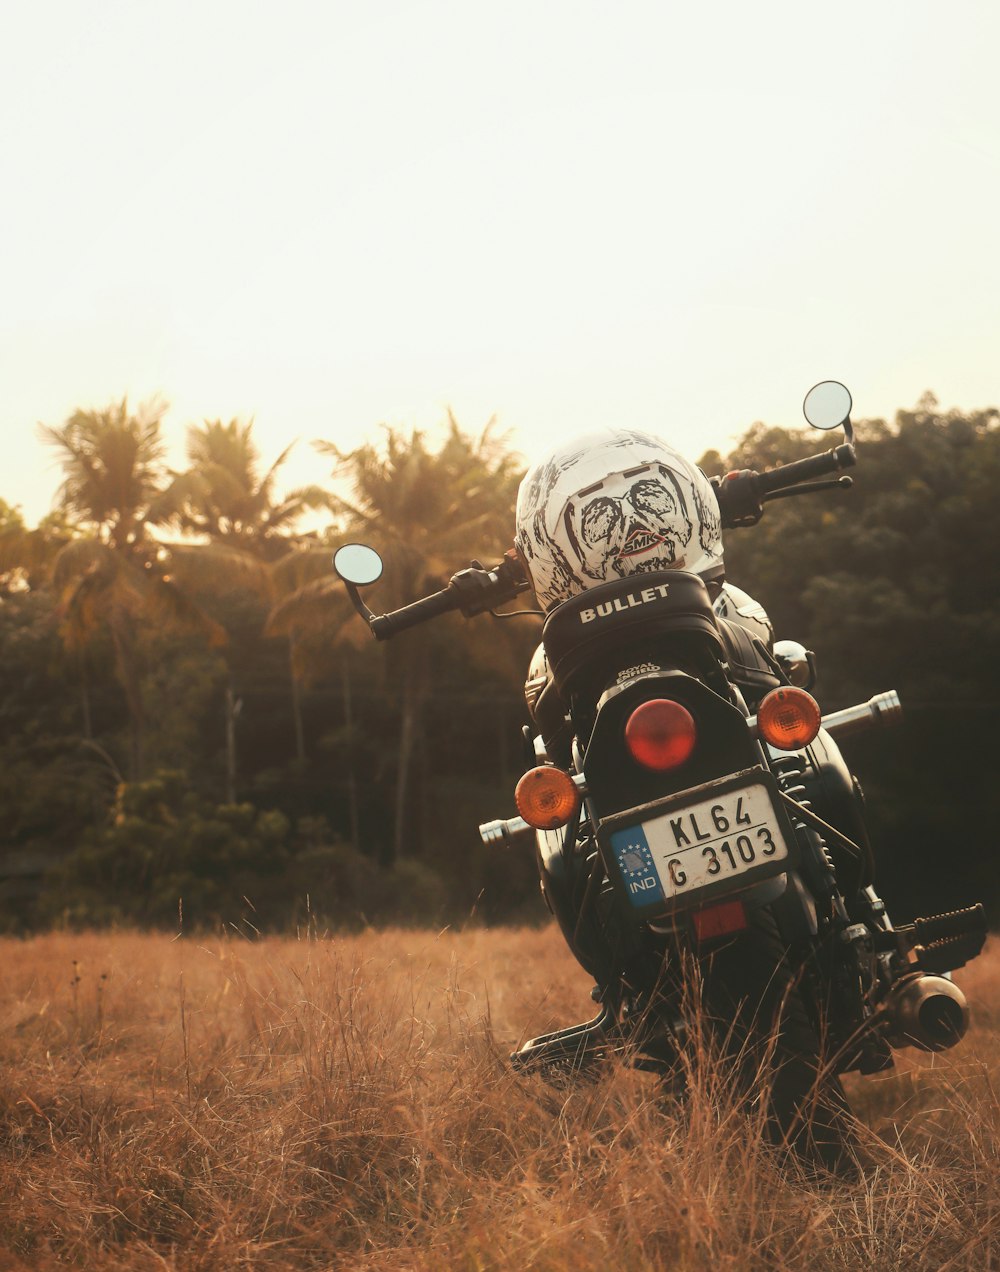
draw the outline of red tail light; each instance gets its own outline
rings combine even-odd
[[[744,905],[739,899],[704,908],[691,914],[697,937],[701,941],[744,930],[749,926]]]
[[[643,703],[634,710],[625,726],[625,741],[630,754],[639,764],[656,771],[667,771],[683,765],[692,754],[697,740],[697,731],[694,719],[689,711],[675,700],[653,699]]]

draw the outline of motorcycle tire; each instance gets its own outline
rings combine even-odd
[[[774,1145],[789,1148],[803,1163],[843,1175],[857,1174],[858,1160],[852,1129],[853,1118],[839,1077],[824,1062],[820,1037],[806,1010],[799,979],[790,963],[772,916],[765,909],[754,913],[748,930],[703,958],[701,1001],[707,1024],[724,1055],[732,1065],[744,1099],[751,1105],[763,1095],[767,1100],[766,1134]]]

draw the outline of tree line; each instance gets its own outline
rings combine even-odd
[[[510,543],[521,461],[492,426],[470,436],[450,417],[441,442],[394,430],[350,452],[318,442],[333,484],[279,491],[284,452],[265,465],[248,422],[214,420],[189,428],[185,470],[166,467],[159,408],[83,410],[43,434],[61,459],[63,480],[53,513],[29,529],[15,507],[0,503],[0,922],[15,930],[48,923],[236,924],[249,930],[296,924],[527,917],[539,914],[530,854],[490,854],[478,843],[477,822],[511,812],[511,790],[522,767],[520,685],[539,623],[446,618],[377,646],[350,607],[330,567],[333,547],[355,537],[378,546],[387,564],[371,603],[386,611],[434,590],[470,559],[496,560]],[[778,631],[818,651],[823,709],[836,709],[889,687],[900,690],[907,716],[897,733],[853,741],[848,758],[861,773],[885,886],[904,916],[982,898],[998,913],[1000,891],[989,850],[1000,537],[993,479],[1000,470],[998,412],[945,412],[927,395],[914,410],[857,425],[860,459],[855,490],[775,503],[757,528],[728,535],[727,575],[766,604]],[[814,452],[818,435],[753,425],[731,455],[704,454],[704,469],[764,468]]]

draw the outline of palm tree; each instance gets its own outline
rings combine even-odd
[[[175,477],[171,492],[177,510],[174,522],[184,531],[208,543],[171,545],[171,554],[179,569],[192,572],[192,583],[209,581],[213,586],[249,585],[272,606],[277,598],[277,579],[271,567],[291,551],[298,553],[312,541],[312,536],[295,534],[294,525],[307,509],[328,506],[328,494],[316,486],[307,486],[277,497],[276,478],[294,444],[287,446],[265,472],[261,473],[260,454],[252,436],[253,420],[243,423],[234,418],[225,424],[219,419],[189,428],[187,440],[188,471]],[[302,718],[300,661],[296,656],[296,633],[293,625],[288,630],[291,697],[298,760],[306,759]],[[231,738],[233,692],[230,685],[227,736]],[[233,772],[233,754],[230,746],[229,773]],[[231,800],[233,780],[231,775],[228,796]]]
[[[518,458],[509,450],[505,437],[497,435],[492,419],[477,438],[464,434],[449,411],[446,436],[438,452],[428,449],[425,435],[416,429],[408,436],[387,427],[382,448],[368,443],[347,454],[331,443],[317,442],[316,449],[336,460],[335,473],[348,479],[353,489],[352,499],[334,498],[331,505],[351,518],[353,529],[373,534],[387,558],[409,568],[405,571],[391,571],[400,604],[418,597],[426,580],[452,573],[456,560],[479,548],[499,551],[509,544],[513,527],[513,500],[521,473]]]
[[[305,688],[326,675],[339,670],[344,711],[344,723],[348,744],[344,767],[349,814],[351,842],[360,847],[358,800],[355,760],[350,736],[354,729],[351,665],[351,650],[359,650],[370,645],[371,636],[363,622],[353,609],[341,584],[331,572],[332,546],[304,546],[300,544],[270,567],[270,585],[274,603],[265,624],[265,636],[284,636],[289,640],[294,686]]]
[[[63,547],[78,535],[78,531],[63,511],[54,511],[41,520],[36,528],[30,529],[25,525],[19,509],[0,499],[0,597],[5,598],[17,593],[40,590],[51,585],[55,561]],[[88,745],[94,745],[92,734],[89,683],[85,648],[72,650],[79,677],[83,734]]]
[[[141,626],[151,623],[198,631],[217,647],[225,643],[225,631],[206,615],[169,572],[169,555],[151,529],[168,521],[175,510],[166,490],[160,424],[164,406],[149,403],[132,414],[125,399],[103,411],[76,411],[60,429],[41,425],[42,438],[58,449],[65,478],[58,496],[62,511],[74,521],[78,532],[60,547],[52,563],[52,581],[59,594],[58,611],[64,643],[69,651],[83,652],[102,628],[110,635],[117,675],[124,691],[130,722],[129,777],[136,781],[142,774],[144,720],[137,641]]]
[[[187,450],[189,469],[174,482],[173,495],[179,507],[179,525],[190,533],[207,537],[212,542],[243,550],[256,560],[273,560],[285,553],[295,523],[307,509],[326,506],[328,495],[315,485],[298,489],[276,498],[275,481],[295,442],[287,446],[264,473],[260,473],[260,453],[252,437],[253,421],[242,424],[235,418],[226,423],[216,419],[188,429]]]
[[[511,541],[515,492],[520,476],[519,462],[490,422],[477,438],[464,434],[449,411],[447,432],[439,450],[431,450],[423,433],[414,430],[409,436],[387,427],[382,447],[369,443],[347,453],[328,442],[315,443],[319,451],[335,459],[335,474],[350,483],[350,498],[331,497],[330,505],[346,519],[346,531],[376,545],[386,561],[384,582],[379,585],[379,605],[386,609],[402,606],[437,588],[472,555],[499,556]],[[430,688],[432,664],[440,645],[434,631],[418,628],[385,647],[386,670],[401,710],[397,761],[393,840],[383,853],[383,864],[389,864],[405,851],[411,766],[422,708]],[[331,640],[354,641],[359,627],[347,621],[341,585],[330,575],[328,564],[324,576],[294,592],[271,614],[271,631],[294,619],[303,631],[327,624]]]

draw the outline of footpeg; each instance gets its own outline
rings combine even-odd
[[[935,941],[925,945],[915,945],[914,950],[919,967],[925,972],[939,974],[959,969],[980,953],[985,942],[985,931],[981,933],[969,933]]]
[[[920,967],[926,972],[938,974],[959,968],[980,953],[984,945],[987,931],[986,917],[982,904],[916,920],[895,930],[916,955]]]
[[[955,937],[981,933],[985,937],[987,926],[983,905],[980,903],[973,906],[925,918],[917,918],[912,925],[914,943],[926,946]]]

